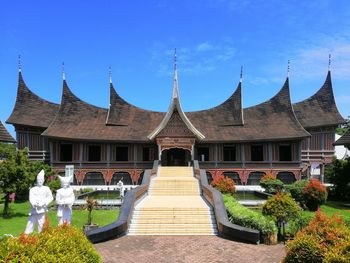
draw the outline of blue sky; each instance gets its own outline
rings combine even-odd
[[[73,92],[82,99],[97,106],[109,107],[109,90],[108,67],[112,67],[114,86],[120,95],[133,104],[148,109],[166,111],[170,100],[172,84],[173,50],[177,47],[180,94],[184,110],[189,111],[209,108],[221,103],[235,90],[239,80],[240,66],[244,66],[243,95],[244,108],[271,98],[282,86],[287,73],[287,60],[291,61],[290,83],[292,100],[296,102],[307,98],[316,92],[324,82],[328,66],[328,54],[332,53],[332,68],[333,86],[338,107],[344,118],[350,115],[350,4],[347,0],[288,1],[262,0],[211,0],[165,1],[159,0],[137,1],[2,1],[0,8],[0,119],[4,122],[10,114],[15,102],[17,83],[17,56],[22,55],[22,70],[25,81],[31,90],[43,98],[58,103],[61,97],[62,83],[61,63],[65,62],[65,70],[68,83]],[[6,126],[14,134],[11,124]]]

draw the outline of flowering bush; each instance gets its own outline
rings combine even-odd
[[[263,187],[264,188],[266,193],[274,194],[278,192],[281,192],[284,187],[284,185],[282,181],[278,179],[276,179],[276,176],[275,176],[270,173],[267,173],[261,178],[260,183],[261,187]]]
[[[265,175],[261,177],[260,182],[268,180],[275,180],[276,179],[276,175],[275,177],[272,173],[266,173]]]
[[[236,190],[234,182],[231,178],[223,176],[224,175],[220,175],[216,177],[215,177],[213,181],[211,183],[212,186],[216,188],[222,193],[232,193],[236,192]]]
[[[0,248],[0,256],[1,262],[80,262],[91,262],[89,263],[101,262],[100,257],[92,245],[81,231],[71,226],[65,224],[54,228],[46,226],[40,234],[35,234],[27,235],[23,233],[17,238],[8,237],[1,241]]]
[[[350,262],[348,261],[333,261],[335,253],[343,253],[342,256],[350,256],[349,250],[350,246],[350,229],[344,225],[342,219],[336,216],[330,217],[322,213],[320,209],[316,213],[315,218],[311,220],[308,226],[303,229],[298,233],[293,241],[288,242],[287,247],[287,253],[284,263],[297,262]],[[322,260],[328,257],[328,261],[324,261]]]
[[[306,206],[312,211],[316,211],[320,205],[324,203],[327,199],[327,192],[326,187],[322,185],[320,181],[316,179],[310,179],[309,183],[307,184],[303,190],[303,194],[305,201]]]

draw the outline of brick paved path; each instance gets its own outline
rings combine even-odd
[[[103,261],[107,263],[112,262],[144,263],[171,262],[181,263],[184,262],[194,263],[199,262],[207,263],[212,262],[220,262],[225,263],[229,262],[250,263],[265,263],[280,262],[285,253],[284,246],[280,245],[269,246],[265,245],[253,245],[226,240],[215,236],[123,236],[125,237],[95,245],[95,247],[102,257]]]

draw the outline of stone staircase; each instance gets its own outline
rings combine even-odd
[[[205,202],[200,194],[199,182],[193,175],[193,171],[192,167],[159,167],[157,176],[151,180],[149,194],[141,202],[136,205],[129,229],[129,235],[214,235],[217,233],[214,215],[210,208]]]

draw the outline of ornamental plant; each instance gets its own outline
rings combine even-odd
[[[18,238],[7,237],[0,242],[0,262],[74,262],[81,263],[86,262],[90,263],[101,262],[101,258],[80,229],[64,224],[55,228],[49,227],[45,228],[40,234],[35,234],[27,235],[23,233]]]
[[[321,205],[325,203],[327,199],[327,191],[325,186],[321,184],[320,180],[314,179],[310,179],[309,183],[307,184],[303,190],[303,194],[305,201],[306,206],[312,211],[316,211],[319,207]]]
[[[300,206],[304,208],[305,206],[305,199],[303,191],[309,181],[307,180],[297,180],[299,181],[295,181],[293,184],[289,185],[286,187],[287,189],[290,193],[293,198],[298,202]]]
[[[286,256],[283,262],[287,263],[322,262],[350,262],[345,260],[345,258],[350,256],[350,229],[344,225],[343,220],[335,215],[331,217],[327,216],[319,209],[316,213],[314,218],[310,222],[308,226],[303,229],[296,235],[295,239],[287,243],[287,251]]]
[[[270,173],[266,173],[261,179],[260,182],[260,186],[264,188],[266,193],[273,194],[280,192],[284,189],[284,185],[282,181],[276,178],[276,176],[275,176]]]
[[[236,192],[235,184],[233,180],[230,178],[223,175],[219,175],[218,177],[217,175],[211,183],[212,186],[216,188],[222,193],[232,193]]]
[[[291,196],[289,193],[277,193],[276,195],[271,197],[265,202],[263,206],[262,213],[267,216],[271,216],[274,220],[276,222],[287,221],[295,219],[299,217],[301,212],[301,209],[297,203]]]

